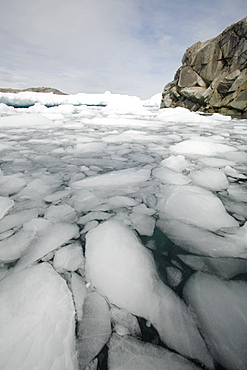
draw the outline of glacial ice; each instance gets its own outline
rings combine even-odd
[[[0,281],[0,329],[1,333],[0,340],[0,369],[11,370],[21,368],[28,370],[38,369],[51,369],[58,370],[77,369],[77,364],[74,333],[75,328],[74,317],[74,307],[71,294],[64,281],[53,269],[48,263],[43,263],[36,266],[28,268],[6,277]]]
[[[195,312],[203,336],[214,359],[221,365],[227,369],[237,369],[242,370],[246,369],[247,359],[246,343],[247,333],[247,322],[246,318],[247,308],[247,285],[245,281],[225,281],[213,275],[197,272],[188,280],[185,286],[183,294],[185,299]]]

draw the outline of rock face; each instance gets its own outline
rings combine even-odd
[[[178,106],[187,108],[193,111],[199,111],[211,113],[215,112],[245,118],[247,117],[247,16],[245,18],[229,27],[216,37],[205,42],[198,42],[187,49],[182,59],[182,65],[177,71],[172,82],[168,83],[165,87],[162,95],[161,108],[174,107]]]

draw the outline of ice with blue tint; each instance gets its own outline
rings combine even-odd
[[[247,141],[247,121],[216,114],[204,115],[181,108],[159,109],[160,93],[147,101],[134,97],[109,93],[95,94],[58,95],[27,92],[18,94],[0,94],[0,228],[1,340],[1,366],[6,369],[21,368],[28,370],[43,368],[78,370],[77,356],[82,367],[103,369],[128,368],[130,362],[134,366],[178,369],[182,368],[231,369],[246,370],[246,325],[247,223]]]

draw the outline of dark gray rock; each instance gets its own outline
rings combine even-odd
[[[174,80],[165,86],[162,96],[161,108],[178,106],[187,108],[194,111],[198,110],[204,112],[211,113],[215,112],[245,118],[247,117],[247,17],[232,25],[225,30],[218,36],[203,43],[199,41],[187,49],[182,59],[182,65],[175,74]]]

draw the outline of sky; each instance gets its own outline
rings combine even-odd
[[[100,0],[0,0],[0,87],[23,88],[44,86],[56,88],[66,93],[102,93],[107,92],[134,95],[146,100],[156,93],[162,92],[164,86],[173,79],[175,73],[181,64],[181,60],[186,48],[198,41],[205,41],[216,36],[230,25],[247,16],[247,0]]]

